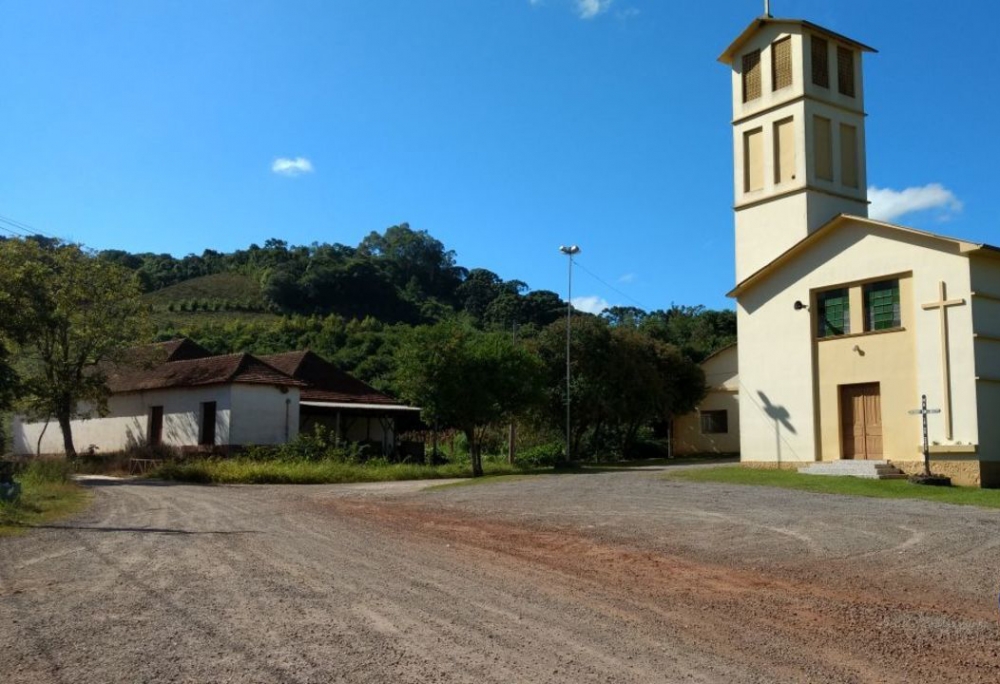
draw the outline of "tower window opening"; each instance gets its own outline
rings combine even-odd
[[[838,45],[837,52],[838,80],[838,89],[841,94],[851,97],[855,97],[855,81],[854,54],[852,50]]]
[[[813,123],[813,147],[814,175],[819,179],[833,182],[833,177],[832,125],[831,120],[820,116],[815,116]]]
[[[779,184],[789,182],[795,179],[795,148],[794,119],[790,117],[774,123],[773,135],[774,155],[774,183]]]
[[[745,103],[757,99],[761,96],[761,72],[760,63],[761,53],[759,49],[743,55],[742,61],[742,72],[743,102]]]
[[[859,188],[859,174],[857,128],[846,124],[840,124],[841,177],[843,185],[852,188]]]
[[[762,190],[764,186],[764,155],[763,128],[758,128],[744,133],[743,145],[744,167],[744,192],[747,193]]]
[[[828,41],[817,36],[812,36],[810,41],[811,43],[811,66],[812,80],[813,84],[825,88],[829,88],[829,70]]]
[[[772,90],[776,91],[791,85],[793,81],[792,68],[792,60],[791,37],[789,36],[775,42],[771,45],[772,79]]]

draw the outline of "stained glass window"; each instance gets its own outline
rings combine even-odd
[[[865,324],[866,331],[888,330],[901,327],[900,292],[898,280],[888,280],[866,285],[864,291],[866,319]]]
[[[850,333],[850,317],[849,294],[848,289],[839,289],[823,292],[817,295],[818,317],[818,336],[822,338],[842,335]]]

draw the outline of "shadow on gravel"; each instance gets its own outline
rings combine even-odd
[[[34,525],[29,528],[34,529],[46,529],[103,532],[129,532],[174,535],[239,535],[262,534],[262,532],[254,530],[210,531],[195,531],[179,529],[165,528],[131,527],[106,527],[79,525]]]

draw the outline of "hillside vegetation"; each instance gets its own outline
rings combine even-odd
[[[518,330],[518,336],[529,337],[563,317],[566,304],[556,292],[532,289],[522,280],[506,280],[489,270],[458,265],[455,253],[425,231],[414,231],[405,223],[366,236],[357,246],[319,243],[294,247],[279,238],[228,253],[207,249],[200,255],[190,254],[179,259],[170,255],[106,250],[97,256],[135,271],[161,339],[181,333],[202,341],[215,351],[279,351],[311,344],[338,356],[356,333],[363,336],[357,357],[377,352],[381,344],[372,341],[394,327],[427,325],[457,316],[484,330]],[[735,314],[730,311],[713,311],[698,307],[673,306],[669,309],[647,312],[634,307],[613,307],[601,315],[609,325],[633,327],[677,347],[695,362],[735,340]],[[352,370],[355,364],[342,360]]]

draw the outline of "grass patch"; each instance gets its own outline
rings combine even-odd
[[[357,464],[328,460],[312,461],[254,460],[238,459],[205,459],[165,464],[147,475],[149,478],[208,484],[329,484],[465,478],[471,477],[471,466],[463,463],[451,463],[433,466],[413,464]],[[496,462],[485,462],[484,467],[486,475],[505,475],[521,472],[516,467]]]
[[[70,516],[82,510],[90,500],[90,494],[81,487],[70,480],[70,467],[64,462],[41,462],[32,463],[14,478],[22,485],[21,497],[15,502],[0,502],[0,537],[22,533],[33,526]]]
[[[960,505],[967,505],[988,508],[1000,508],[1000,490],[995,490],[965,487],[938,487],[913,484],[905,480],[873,480],[851,477],[803,475],[791,470],[776,470],[749,468],[738,466],[723,466],[715,468],[681,470],[663,475],[667,479],[694,482],[776,487],[818,493],[893,499],[914,499]]]

